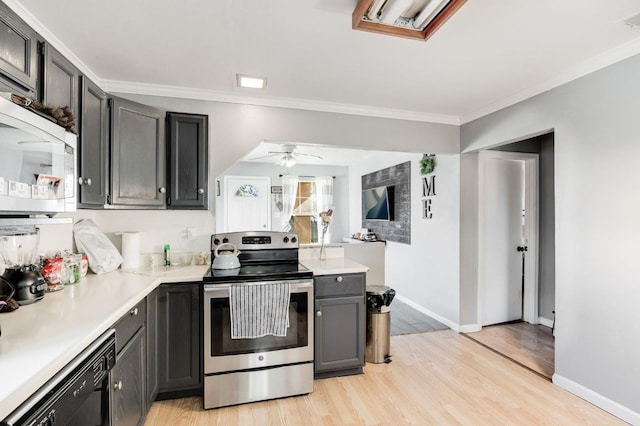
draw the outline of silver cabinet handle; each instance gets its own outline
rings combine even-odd
[[[164,194],[165,192],[166,194],[166,188],[164,187],[160,187],[159,190],[159,192]]]
[[[342,276],[338,276],[337,278],[336,276],[336,281],[340,283],[343,281],[343,277]]]
[[[84,179],[82,177],[78,177],[78,183],[81,187],[84,183]]]
[[[322,312],[320,311],[316,311],[315,315],[319,318],[322,317]]]
[[[115,383],[113,388],[117,391],[122,390],[122,382],[121,380],[116,383]]]
[[[205,190],[203,188],[199,188],[197,192],[201,195],[205,193]]]
[[[85,185],[86,183],[89,187],[90,186],[92,185],[92,181],[91,178],[87,178],[89,179],[85,179],[84,183],[85,181]]]
[[[80,186],[85,185],[91,186],[92,182],[91,178],[85,178],[79,177],[78,179],[78,183]]]
[[[133,316],[137,316],[139,311],[137,307],[134,308],[130,310],[130,315]]]

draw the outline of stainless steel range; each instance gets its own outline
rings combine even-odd
[[[298,263],[299,244],[297,235],[293,233],[256,231],[220,234],[211,236],[212,267],[204,278],[204,409],[309,393],[313,391],[313,276],[311,271]],[[264,306],[259,306],[263,300],[274,296],[267,289],[274,287],[287,289],[284,302],[280,308],[284,310],[281,334],[259,333],[255,336],[238,335],[237,316],[250,309],[265,313]],[[239,249],[240,268],[231,269],[213,269],[213,252],[218,248],[230,248],[229,242]],[[238,300],[243,291],[253,294],[254,300]],[[270,313],[259,315],[257,322],[272,318]]]

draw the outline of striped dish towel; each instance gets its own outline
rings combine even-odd
[[[235,283],[231,285],[230,302],[231,338],[236,339],[258,338],[270,335],[281,337],[285,337],[289,326],[289,315],[290,285],[286,282],[273,282],[256,284],[246,283]]]

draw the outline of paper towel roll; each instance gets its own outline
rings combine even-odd
[[[121,253],[123,258],[122,269],[132,269],[140,267],[140,232],[132,232],[130,233],[122,233],[122,248]]]

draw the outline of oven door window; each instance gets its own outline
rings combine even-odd
[[[308,312],[307,293],[291,293],[289,308],[289,328],[285,337],[268,336],[250,339],[231,339],[231,330],[229,298],[212,298],[210,302],[211,322],[211,356],[235,355],[280,350],[308,346]]]

